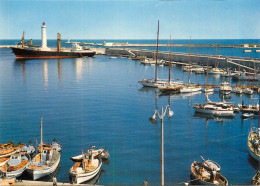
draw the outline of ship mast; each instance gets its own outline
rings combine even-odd
[[[170,44],[169,57],[169,84],[170,86],[171,76],[171,33],[170,36]]]
[[[24,49],[24,36],[25,32],[23,31],[22,39],[21,44],[22,42],[22,49]]]
[[[41,132],[41,160],[42,160],[43,146],[43,142],[42,138],[43,136],[42,127],[43,119],[41,115],[41,126],[40,124]]]
[[[217,43],[216,45],[216,52],[215,65],[215,70],[217,67]]]
[[[189,86],[190,84],[190,71],[191,67],[190,62],[190,55],[191,41],[191,37],[190,35],[190,39],[189,50]]]
[[[157,68],[158,54],[158,47],[159,33],[159,19],[158,21],[158,26],[157,39],[157,44],[156,55],[156,59],[155,72],[155,82],[157,82]]]

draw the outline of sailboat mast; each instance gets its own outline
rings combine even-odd
[[[216,53],[215,64],[215,68],[217,68],[217,43],[216,45]]]
[[[43,136],[42,127],[43,119],[41,115],[41,127],[40,125],[41,131],[41,158],[42,160],[43,147],[43,139],[42,141]]]
[[[206,96],[206,104],[208,100],[207,94],[208,88],[207,89],[208,85],[208,65],[209,59],[208,57],[207,64],[207,75],[206,88],[206,92],[205,90]]]
[[[190,62],[190,55],[191,41],[191,37],[190,35],[190,39],[189,50],[189,86],[190,84],[190,67],[191,69]]]
[[[156,59],[155,72],[155,82],[157,82],[157,68],[158,54],[158,47],[159,33],[159,19],[158,21],[158,26],[157,39],[157,44],[156,55]]]
[[[170,85],[171,77],[171,33],[170,36],[170,43],[169,56],[169,83]]]

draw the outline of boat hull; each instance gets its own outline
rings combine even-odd
[[[194,108],[195,112],[207,114],[209,114],[221,116],[234,116],[234,114],[232,110],[212,110],[208,109],[200,108],[197,106],[192,107]]]
[[[181,89],[180,90],[181,93],[185,93],[196,92],[201,91],[201,88],[199,87],[184,87]]]
[[[28,168],[27,171],[27,173],[31,176],[33,180],[36,180],[40,178],[44,177],[53,173],[57,168],[59,164],[60,160],[60,153],[56,152],[59,154],[58,157],[57,161],[55,161],[55,162],[52,166],[42,169],[32,169]]]
[[[257,132],[256,132],[251,129],[251,130],[248,136],[248,146],[249,154],[257,161],[258,161],[259,164],[260,162],[260,153],[256,150],[254,151],[253,145],[251,141],[252,140],[252,136],[254,135],[257,136]]]
[[[62,52],[54,51],[46,51],[34,50],[18,48],[11,48],[17,59],[18,58],[71,58],[88,57],[93,57],[95,54],[96,53],[92,51],[86,52],[72,52],[74,51],[69,52],[61,51]]]
[[[70,175],[72,180],[72,183],[79,184],[90,180],[96,176],[100,171],[101,170],[102,162],[103,161],[99,160],[99,164],[97,168],[92,171],[91,171],[84,173],[77,174],[77,173],[70,171]]]

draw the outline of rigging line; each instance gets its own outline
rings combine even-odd
[[[210,142],[214,143],[220,141],[222,141],[234,138],[239,137],[244,135],[246,134],[242,134],[240,135],[239,135],[231,137],[218,140],[214,140],[216,141],[213,140]]]
[[[231,151],[243,154],[247,154],[247,152],[239,151],[229,148],[226,146],[222,144],[214,143],[222,147],[223,148],[228,150]]]

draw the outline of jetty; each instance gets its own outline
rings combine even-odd
[[[216,55],[198,54],[191,54],[187,53],[173,52],[175,53],[171,53],[171,61],[173,61],[173,63],[180,64],[182,65],[189,64],[189,57],[191,62],[193,62],[197,61],[198,64],[203,65],[207,65],[207,61],[210,67],[211,66],[215,66],[216,61],[217,62],[219,68],[226,68],[228,62],[228,67],[233,70],[235,69],[239,69],[239,65],[240,66],[240,70],[253,71],[259,72],[260,70],[260,59],[258,58],[239,57],[229,56]],[[121,56],[132,56],[136,57],[139,56],[143,56],[149,58],[153,58],[156,51],[144,49],[139,49],[117,48],[110,48],[102,49],[96,48],[97,54],[99,53],[99,49],[102,53],[106,55]],[[165,51],[159,51],[158,54],[158,59],[169,61],[169,52]]]

